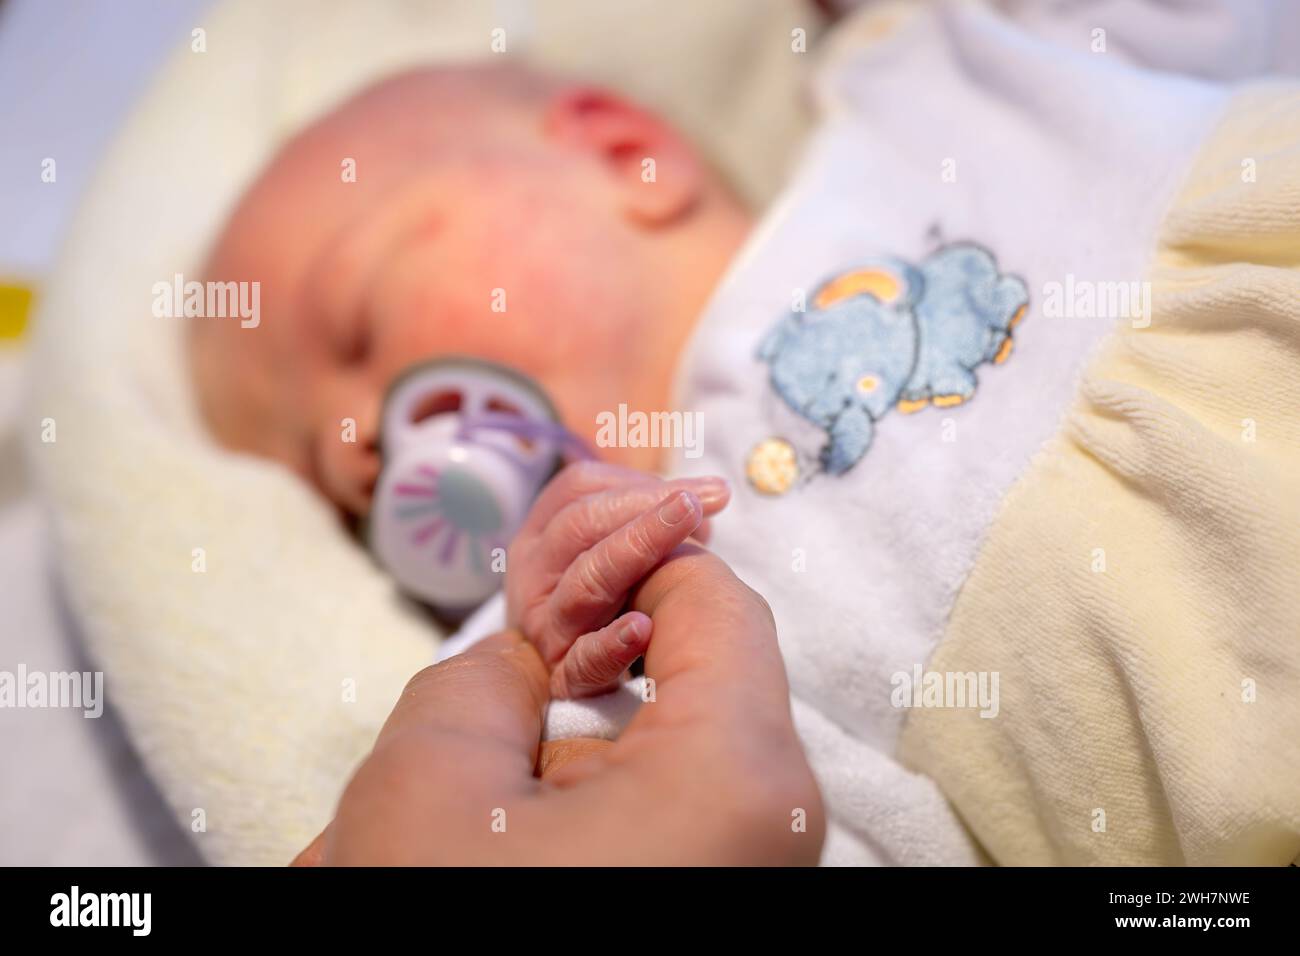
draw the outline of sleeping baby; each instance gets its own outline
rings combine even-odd
[[[215,248],[208,274],[261,282],[264,321],[238,335],[214,323],[196,331],[191,346],[202,411],[227,446],[282,461],[326,495],[351,519],[366,518],[379,472],[381,404],[391,385],[419,358],[467,354],[528,376],[567,423],[593,422],[601,408],[665,406],[683,340],[748,226],[748,216],[710,167],[676,131],[642,108],[607,93],[511,70],[470,68],[406,73],[370,89],[296,138],[248,192]],[[557,695],[575,697],[606,690],[646,650],[651,622],[639,612],[611,620],[630,588],[726,502],[729,488],[719,477],[663,483],[650,477],[654,448],[611,448],[607,466],[578,469],[569,506],[551,524],[566,534],[540,542],[541,555],[511,561],[512,623],[524,624],[551,664],[566,658],[554,677]],[[353,183],[340,180],[338,157],[347,154],[363,172]],[[645,183],[639,156],[654,155],[657,181]],[[440,411],[426,402],[408,415],[417,422]],[[608,589],[602,607],[589,606],[598,583]],[[543,498],[533,513],[530,531],[553,498]],[[355,441],[344,441],[341,425],[355,422]],[[606,550],[591,546],[621,528]]]
[[[1261,330],[1294,315],[1294,276],[1223,264],[1276,263],[1293,223],[1299,134],[1294,85],[1229,86],[1269,67],[1231,44],[1205,49],[1195,14],[1150,11],[1163,25],[1127,36],[1124,16],[1094,25],[1080,8],[1045,19],[990,4],[879,4],[845,20],[824,52],[816,92],[824,117],[786,191],[757,227],[705,159],[664,120],[610,92],[517,69],[466,67],[412,71],[371,87],[291,140],[243,197],[210,256],[208,278],[262,283],[261,324],[198,323],[190,344],[195,385],[208,425],[226,446],[281,461],[337,505],[384,559],[375,500],[411,521],[404,546],[423,548],[430,566],[461,559],[506,573],[503,596],[483,602],[452,648],[494,628],[517,627],[542,652],[567,718],[550,734],[613,736],[628,718],[627,672],[653,640],[654,620],[626,608],[626,595],[688,537],[703,540],[772,605],[791,686],[793,716],[829,810],[824,862],[857,864],[1290,862],[1300,851],[1295,650],[1267,636],[1296,633],[1300,607],[1279,576],[1242,569],[1291,566],[1297,525],[1259,518],[1295,511],[1285,491],[1291,446],[1238,439],[1241,418],[1284,432],[1296,355]],[[619,408],[697,416],[708,423],[702,453],[622,441],[547,478]],[[435,390],[388,420],[412,373],[452,355],[472,381],[516,381],[516,400],[478,405],[465,425],[464,391]],[[517,491],[488,500],[445,478],[475,426],[531,476],[483,479]],[[395,478],[396,428],[434,426],[446,412],[459,419],[444,464],[417,461]],[[450,500],[488,525],[516,506],[509,540],[449,533]],[[1237,370],[1233,403],[1208,401],[1225,367]],[[510,423],[534,397],[543,425]],[[1234,191],[1243,155],[1259,178]],[[340,180],[341,158],[355,158],[356,181]],[[1262,245],[1234,229],[1261,222]],[[1228,743],[1206,749],[1209,726]]]

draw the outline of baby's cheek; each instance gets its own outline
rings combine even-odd
[[[537,317],[546,313],[545,308],[537,309],[538,297],[519,283],[492,285],[492,277],[461,276],[446,282],[426,276],[398,290],[375,312],[377,357],[394,375],[413,362],[449,354],[473,356],[501,363],[542,379],[569,349],[556,333],[555,323]]]
[[[324,419],[316,423],[312,444],[311,476],[334,503],[351,515],[362,517],[368,513],[379,470],[379,458],[376,450],[378,432],[377,395],[358,395],[331,411],[323,410]]]

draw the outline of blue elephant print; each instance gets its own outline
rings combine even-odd
[[[1000,274],[992,255],[973,244],[955,244],[937,251],[920,266],[925,291],[915,309],[920,332],[920,347],[913,376],[903,391],[898,408],[905,413],[918,410],[930,402],[941,407],[959,404],[973,397],[977,383],[974,368],[985,362],[1000,364],[1009,357],[1012,346],[1012,329],[1022,318],[1028,302],[1027,287],[1019,277]]]
[[[757,356],[769,365],[771,387],[793,411],[826,431],[827,441],[820,453],[821,467],[829,474],[840,475],[852,468],[869,450],[877,423],[892,407],[909,414],[931,404],[945,408],[971,399],[977,387],[974,369],[982,363],[1003,363],[1012,350],[1012,330],[1024,315],[1029,300],[1025,283],[1017,277],[999,273],[994,257],[977,244],[957,243],[940,248],[917,267],[895,258],[876,258],[830,279],[815,291],[807,311],[787,313],[763,338]]]

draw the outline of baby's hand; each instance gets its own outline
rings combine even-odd
[[[641,471],[602,463],[585,462],[569,466],[544,488],[508,552],[506,589],[508,625],[521,631],[536,648],[551,672],[552,694],[556,697],[593,696],[615,688],[627,667],[646,651],[653,626],[648,615],[638,611],[622,613],[629,591],[689,536],[707,532],[705,517],[723,509],[731,493],[725,479],[713,477],[665,481]]]

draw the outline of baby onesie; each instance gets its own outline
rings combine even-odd
[[[680,372],[677,409],[700,416],[703,457],[675,456],[673,476],[722,473],[737,492],[715,524],[711,547],[771,603],[790,680],[795,721],[828,804],[830,826],[823,861],[832,864],[969,864],[984,861],[989,841],[964,808],[953,808],[932,776],[899,761],[899,740],[911,710],[930,707],[963,710],[972,722],[999,722],[999,670],[976,659],[969,670],[933,674],[929,668],[965,583],[1008,494],[1061,427],[1094,353],[1116,329],[1148,329],[1154,316],[1148,272],[1162,224],[1202,145],[1227,111],[1233,90],[1225,78],[1278,65],[1265,31],[1232,32],[1226,4],[1174,12],[1140,3],[1059,7],[1051,19],[1033,5],[952,2],[868,5],[842,22],[823,51],[816,92],[823,118],[788,189],[763,218],[706,309]],[[622,718],[612,720],[601,704],[563,703],[549,732],[612,734],[631,711],[621,696]],[[1106,502],[1060,500],[1060,509],[1106,508]]]

